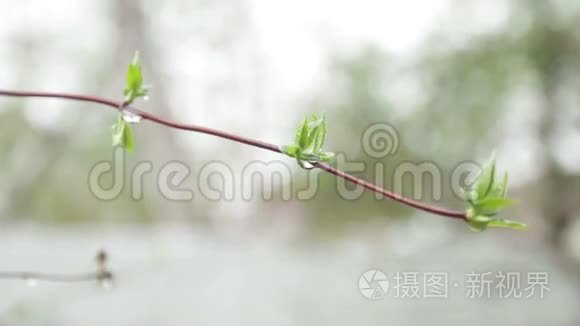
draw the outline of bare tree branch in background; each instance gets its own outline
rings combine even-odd
[[[107,268],[108,254],[103,250],[99,250],[95,258],[96,268],[95,272],[83,273],[49,273],[34,271],[0,271],[0,280],[5,279],[18,279],[26,281],[31,285],[33,285],[39,281],[67,283],[92,282],[97,282],[105,287],[111,286],[114,278],[113,273]]]

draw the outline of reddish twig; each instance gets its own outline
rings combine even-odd
[[[94,96],[63,93],[25,91],[0,90],[0,96],[23,97],[33,97],[56,98],[74,100],[100,104],[108,106],[120,111],[125,110],[140,116],[142,119],[151,121],[171,128],[207,134],[252,146],[279,153],[283,153],[278,146],[264,142],[244,137],[231,133],[215,129],[172,121],[158,116],[148,112],[143,111],[131,106],[124,106],[123,102],[103,98]],[[313,163],[314,166],[334,175],[344,179],[355,184],[360,185],[369,190],[383,195],[391,199],[411,207],[430,213],[451,218],[466,219],[464,211],[455,211],[423,203],[407,198],[349,174],[324,163]]]

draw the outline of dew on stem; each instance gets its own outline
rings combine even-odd
[[[123,120],[128,123],[134,124],[139,123],[142,119],[143,118],[139,115],[129,111],[130,110],[123,110],[122,113]]]

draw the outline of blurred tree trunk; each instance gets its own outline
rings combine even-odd
[[[550,239],[554,245],[560,246],[561,235],[568,225],[573,213],[574,198],[569,190],[571,178],[561,169],[550,151],[554,134],[557,128],[556,118],[557,116],[556,109],[557,105],[555,99],[555,86],[550,72],[545,79],[543,87],[545,100],[544,105],[544,112],[540,126],[540,137],[542,146],[545,165],[542,186],[542,204],[541,211],[543,216],[547,221],[551,228],[549,232]]]
[[[536,22],[536,27],[532,29],[531,36],[537,40],[532,46],[531,56],[542,78],[543,106],[543,112],[539,129],[539,137],[543,148],[544,172],[541,184],[541,212],[550,227],[549,236],[552,243],[559,248],[562,244],[562,236],[574,215],[578,205],[573,190],[575,180],[574,176],[566,173],[559,165],[552,152],[554,135],[560,127],[557,120],[562,111],[561,104],[558,100],[558,88],[565,83],[561,74],[569,68],[564,58],[569,55],[575,55],[576,47],[570,47],[570,41],[574,39],[567,29],[556,28],[557,17],[549,0],[529,2],[534,14]]]
[[[145,82],[154,84],[149,102],[139,104],[153,110],[158,114],[165,117],[171,118],[171,112],[167,98],[166,87],[162,73],[158,68],[157,63],[161,58],[154,43],[148,36],[148,28],[144,14],[141,1],[135,0],[124,0],[122,1],[112,1],[111,4],[118,29],[118,49],[115,56],[121,60],[115,63],[115,71],[119,71],[119,67],[123,67],[123,75],[125,67],[130,61],[135,51],[140,51],[143,59],[142,64],[145,76]],[[177,202],[164,198],[157,187],[156,179],[160,169],[167,163],[171,161],[179,161],[191,168],[190,160],[188,156],[177,144],[175,140],[175,130],[147,123],[139,125],[136,129],[136,145],[140,160],[150,161],[153,165],[153,172],[146,177],[155,181],[145,183],[145,200],[152,204],[153,217],[181,221],[192,217],[192,202]],[[189,188],[193,188],[190,180]],[[195,211],[200,212],[199,206]]]

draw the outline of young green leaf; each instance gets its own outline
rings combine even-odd
[[[124,146],[125,150],[129,152],[133,152],[134,148],[134,139],[131,125],[129,123],[125,122],[124,135]]]
[[[324,114],[323,114],[318,125],[317,125],[315,134],[314,139],[313,150],[316,154],[317,153],[321,150],[325,140],[327,130],[326,129],[326,123]]]
[[[527,230],[527,225],[525,224],[514,221],[501,219],[494,219],[490,217],[486,216],[477,216],[468,220],[467,222],[470,228],[471,229],[476,232],[481,232],[489,227],[498,228],[506,228],[518,230]]]
[[[313,114],[311,119],[308,123],[309,125],[309,129],[312,130],[316,129],[324,120],[324,115],[323,115],[320,117],[319,117],[315,114]]]
[[[494,220],[490,222],[489,222],[488,226],[491,227],[502,228],[506,228],[518,230],[527,230],[527,226],[526,224],[515,221],[499,219],[500,220]]]
[[[307,153],[301,153],[299,157],[301,160],[309,162],[315,162],[320,161],[322,160],[321,156],[317,154]]]
[[[471,221],[467,221],[469,227],[472,231],[477,232],[481,232],[487,229],[489,222]]]
[[[315,153],[317,152],[316,145],[316,141],[319,136],[321,130],[318,126],[314,128],[309,130],[309,134],[307,143],[305,149],[304,147],[304,152],[309,153]]]
[[[483,211],[491,211],[491,212],[499,210],[515,204],[515,201],[511,199],[507,198],[493,198],[489,197],[477,202],[475,205],[477,208]]]
[[[488,223],[492,221],[493,221],[493,217],[481,215],[477,215],[469,219],[471,221],[475,222]]]
[[[127,76],[127,85],[128,89],[137,91],[141,88],[142,84],[142,73],[139,61],[139,55],[137,51],[132,62],[128,67]]]
[[[287,145],[289,146],[284,146],[281,148],[282,152],[291,157],[297,157],[299,154],[300,148],[296,145]]]
[[[478,178],[475,183],[474,188],[477,194],[478,199],[482,199],[486,197],[489,193],[494,185],[495,177],[495,153],[493,153],[489,160],[484,166],[483,170]]]
[[[505,172],[501,182],[498,182],[493,185],[491,190],[488,195],[488,197],[503,198],[505,198],[507,193],[508,174]]]
[[[327,162],[333,160],[335,156],[334,153],[328,152],[321,152],[317,155],[319,155],[321,161]]]
[[[324,114],[320,117],[313,114],[310,120],[307,118],[303,119],[295,135],[294,144],[280,147],[281,151],[291,157],[295,157],[301,167],[308,168],[305,163],[313,163],[321,161],[329,161],[334,158],[334,154],[322,151],[322,149],[326,135],[326,122]]]
[[[521,230],[527,229],[525,224],[513,221],[503,220],[497,216],[500,210],[512,205],[514,201],[506,197],[507,191],[508,176],[506,172],[501,181],[495,182],[495,155],[492,155],[486,164],[472,188],[465,191],[465,195],[468,205],[466,212],[466,221],[471,229],[477,231],[482,231],[489,227],[500,227]]]
[[[463,189],[463,196],[466,201],[471,204],[475,204],[474,203],[477,199],[477,193],[475,190],[469,189]]]
[[[125,121],[120,117],[119,118],[116,123],[112,126],[113,131],[112,140],[112,145],[115,146],[123,146],[124,129],[126,125]]]
[[[129,123],[128,123],[120,116],[117,121],[113,126],[112,145],[115,146],[120,146],[129,152],[132,152],[134,149],[134,140],[131,127]]]
[[[307,119],[305,118],[299,129],[298,134],[298,139],[297,144],[303,152],[307,147],[309,138],[309,132]]]
[[[307,135],[308,133],[307,139],[305,143],[301,144],[303,153],[316,154],[318,150],[316,148],[316,141],[321,135],[319,134],[323,131],[320,127],[323,120],[314,114],[313,113],[311,120],[307,122]]]
[[[146,96],[147,94],[147,89],[143,85],[143,81],[142,72],[139,60],[139,54],[140,53],[136,52],[132,61],[129,65],[127,70],[126,79],[126,87],[124,91],[125,99],[125,103],[128,104],[132,103],[136,98]]]

